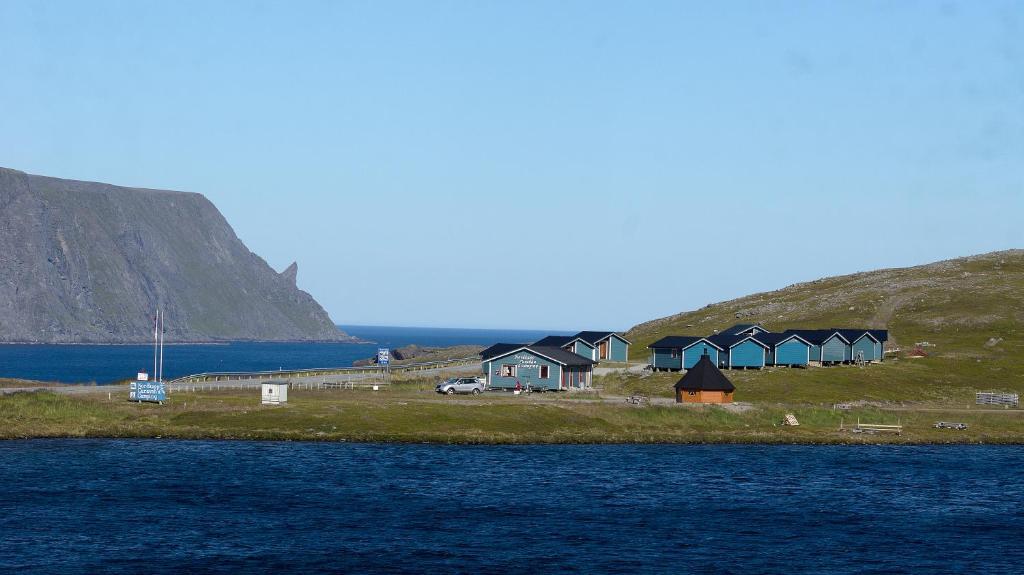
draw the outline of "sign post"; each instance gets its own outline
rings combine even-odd
[[[129,397],[129,401],[163,403],[166,399],[166,387],[164,383],[160,381],[149,381],[142,380],[130,382]]]
[[[390,372],[390,352],[389,348],[379,348],[377,354],[377,363],[381,370],[382,380],[385,384],[388,383]]]

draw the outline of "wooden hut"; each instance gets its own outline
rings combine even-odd
[[[631,343],[623,337],[615,332],[599,331],[582,331],[571,337],[582,339],[595,349],[595,356],[591,358],[596,361],[628,362],[628,348]]]
[[[708,355],[704,355],[675,385],[676,399],[677,403],[732,403],[735,387],[713,363]]]

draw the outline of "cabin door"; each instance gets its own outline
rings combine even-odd
[[[608,359],[608,343],[607,339],[599,344],[599,359],[604,360]]]

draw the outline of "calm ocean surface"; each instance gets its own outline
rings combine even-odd
[[[0,443],[0,573],[239,573],[243,572],[624,573],[1021,573],[1024,569],[1024,450],[1019,447],[611,446],[450,446],[131,440],[31,440]]]
[[[263,371],[267,370],[349,366],[356,360],[375,356],[378,347],[396,348],[411,344],[442,347],[463,344],[488,345],[499,342],[531,342],[550,334],[565,333],[533,330],[497,330],[355,326],[341,326],[348,333],[374,344],[299,343],[236,343],[219,345],[165,345],[164,354],[165,379],[196,373],[216,371]],[[76,383],[107,383],[134,377],[138,370],[152,371],[153,349],[151,345],[104,346],[98,345],[0,345],[0,377]]]

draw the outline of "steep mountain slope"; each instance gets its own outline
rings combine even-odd
[[[0,167],[0,342],[141,342],[152,338],[152,317],[157,306],[165,310],[169,341],[276,340],[345,340],[349,337],[339,331],[316,300],[295,286],[296,268],[294,264],[280,274],[245,247],[213,204],[200,194],[124,187],[31,175]]]
[[[756,294],[637,325],[626,334],[632,340],[631,355],[636,361],[649,357],[648,344],[665,335],[706,335],[737,323],[760,323],[773,330],[804,327],[856,327],[889,328],[891,346],[912,347],[915,343],[926,341],[935,346],[925,348],[935,356],[953,359],[995,359],[1010,370],[1024,365],[1024,250],[1011,250],[950,260],[914,267],[888,269],[829,278],[793,285],[776,291]]]

